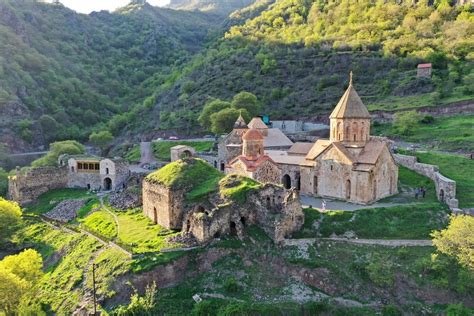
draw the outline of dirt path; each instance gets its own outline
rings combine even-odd
[[[432,240],[395,240],[373,239],[350,239],[344,238],[334,237],[332,238],[316,238],[294,239],[286,239],[283,243],[283,245],[288,246],[305,246],[322,240],[327,241],[347,242],[347,243],[367,245],[375,245],[389,247],[423,247],[432,246]]]
[[[93,291],[92,287],[88,286],[89,281],[92,277],[92,271],[93,265],[95,261],[104,251],[108,249],[107,247],[102,247],[94,252],[91,257],[84,270],[83,271],[83,280],[82,282],[83,296],[82,300],[80,304],[79,310],[91,310],[93,305]]]

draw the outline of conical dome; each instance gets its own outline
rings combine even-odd
[[[333,111],[330,116],[331,119],[338,118],[338,119],[349,118],[366,118],[370,119],[371,117],[366,107],[357,93],[352,84],[352,73],[351,73],[349,86],[342,97]]]
[[[247,127],[247,125],[244,119],[241,114],[240,114],[238,118],[234,124],[234,129],[246,129]]]

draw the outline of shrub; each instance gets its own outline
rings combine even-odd
[[[434,122],[434,117],[430,115],[427,115],[423,117],[420,122],[424,124],[430,124]]]
[[[234,293],[238,292],[239,288],[240,288],[235,278],[234,277],[230,277],[225,281],[224,286],[225,290],[230,293]]]

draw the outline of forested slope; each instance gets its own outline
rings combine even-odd
[[[216,17],[197,12],[187,12],[153,7],[149,5],[130,5],[112,13],[100,12],[87,15],[79,14],[60,5],[52,5],[29,0],[0,0],[0,142],[7,143],[12,150],[18,150],[60,139],[73,139],[86,140],[92,129],[100,129],[113,115],[127,111],[142,103],[143,99],[153,93],[155,87],[173,67],[186,61],[210,40],[218,35],[222,21]],[[116,133],[121,126],[112,121],[107,127]]]
[[[474,16],[469,6],[450,6],[447,1],[436,1],[432,6],[426,1],[419,1],[416,5],[411,1],[380,1],[364,0],[360,1],[338,0],[333,1],[290,0],[258,1],[266,5],[258,7],[257,3],[250,7],[258,15],[242,24],[233,26],[225,36],[203,54],[199,55],[181,75],[173,78],[174,85],[160,86],[155,93],[156,107],[145,116],[153,119],[153,125],[139,124],[148,129],[157,127],[163,129],[187,127],[191,130],[198,128],[195,120],[204,103],[210,98],[230,99],[235,93],[245,90],[254,93],[263,104],[265,112],[275,118],[305,117],[320,113],[326,114],[334,106],[347,84],[349,71],[353,70],[356,88],[370,109],[395,110],[399,108],[444,104],[474,97],[473,49],[474,45]],[[422,62],[433,62],[434,74],[431,79],[416,78],[416,66]],[[133,125],[134,119],[129,115],[128,120]],[[231,16],[237,16],[243,9]]]

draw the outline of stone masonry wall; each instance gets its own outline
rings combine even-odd
[[[436,189],[438,200],[445,203],[452,209],[458,208],[458,201],[456,198],[456,183],[455,181],[444,176],[439,172],[438,166],[434,165],[427,164],[421,163],[417,163],[417,157],[398,154],[393,154],[394,158],[397,163],[403,166],[427,177],[434,181]]]
[[[39,196],[51,190],[67,187],[67,168],[65,167],[60,168],[52,167],[45,168],[36,168],[28,170],[26,174],[22,174],[18,170],[16,176],[9,177],[9,198],[23,205],[34,202]]]

